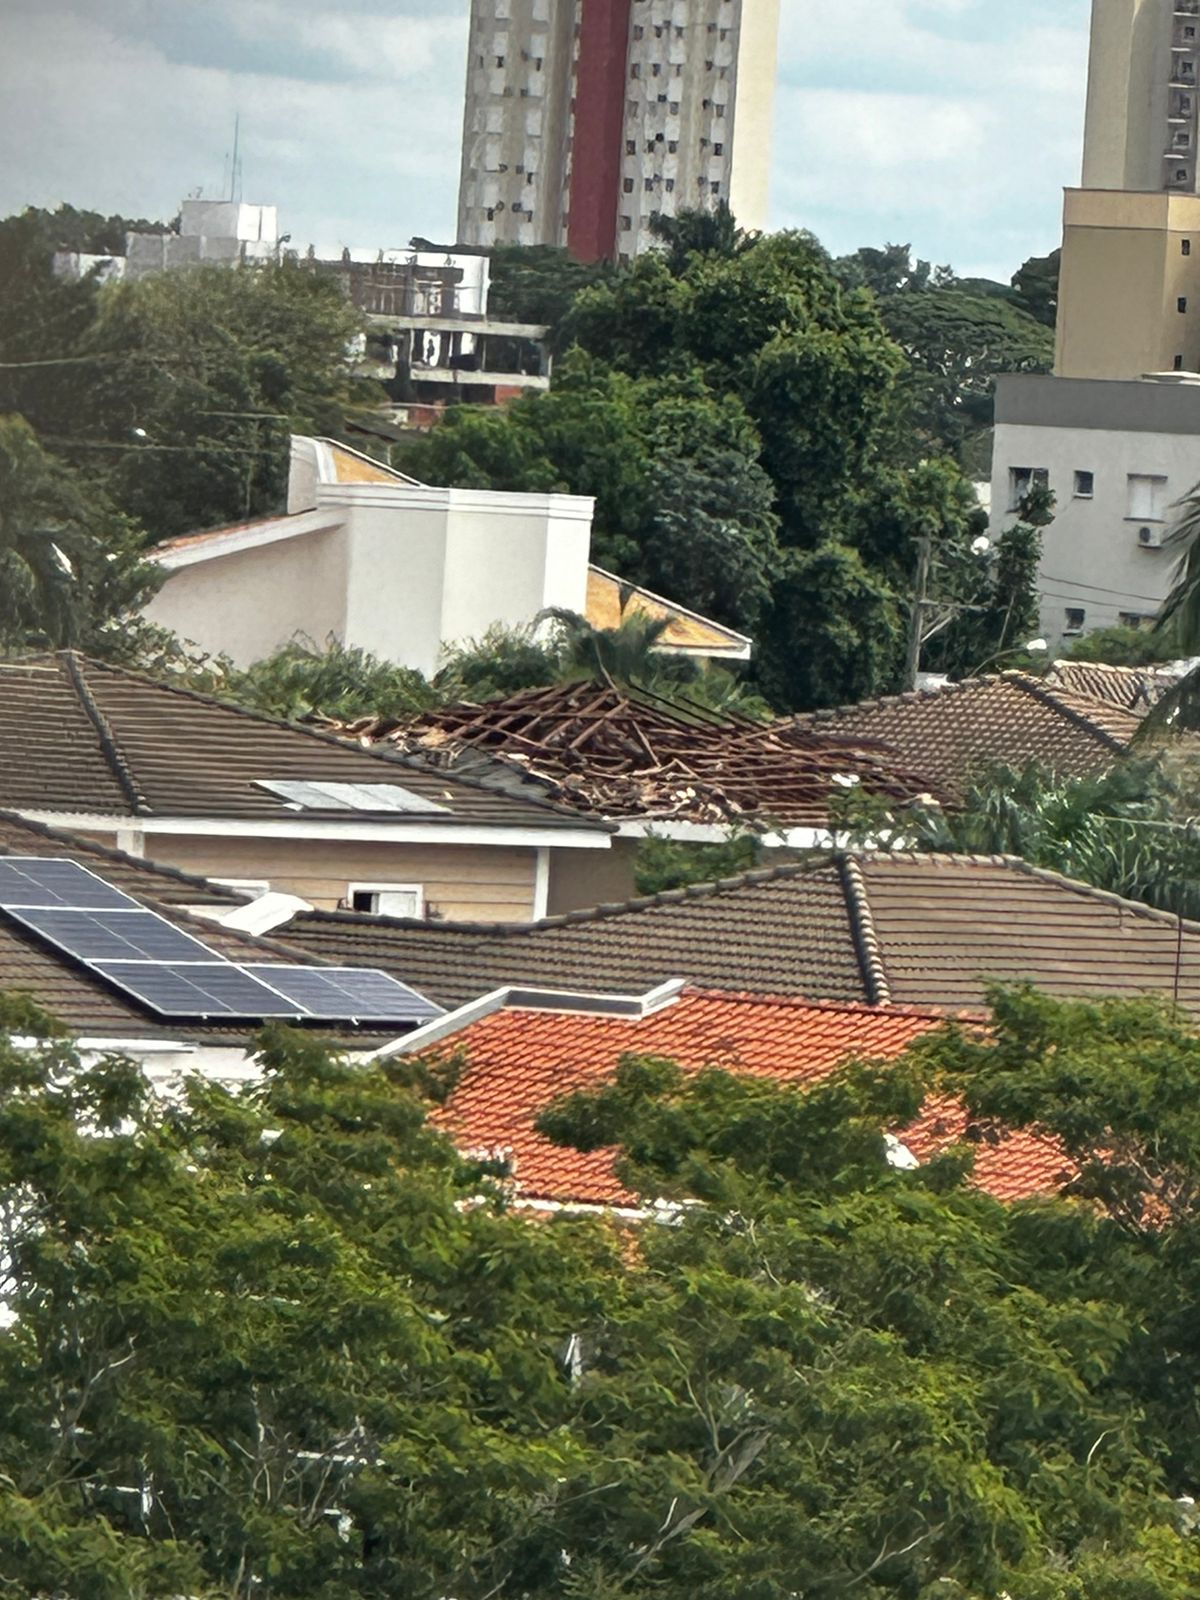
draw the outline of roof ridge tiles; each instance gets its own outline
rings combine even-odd
[[[67,678],[83,711],[96,733],[102,755],[130,807],[131,812],[136,815],[147,815],[153,812],[137,782],[136,776],[124,757],[113,729],[94,698],[82,667],[83,658],[76,651],[61,652],[61,660]]]
[[[1015,672],[1011,674],[1000,673],[986,674],[847,703],[799,714],[784,720],[788,723],[803,726],[815,726],[847,713],[889,708],[945,697],[1002,681],[1007,676],[1029,676]]]
[[[237,704],[186,686],[166,682],[115,664],[72,652],[62,652],[89,668],[169,694],[231,713],[247,720],[301,734],[327,745],[349,750],[435,778],[508,799],[519,798],[521,802],[600,830],[616,832],[616,825],[597,819],[582,817],[578,810],[535,795],[515,797],[510,790],[474,776],[443,771],[417,756],[397,750],[365,745],[301,723]]]
[[[1098,711],[1120,711],[1105,702],[1073,691],[1046,685],[1043,681],[1022,673],[1004,674],[1022,692],[1056,710],[1117,752],[1125,753],[1128,748],[1127,743],[1108,731],[1101,723],[1089,717],[1070,701],[1081,700],[1095,706]]]
[[[840,853],[836,858],[849,914],[855,945],[870,999],[877,1004],[891,1004],[891,991],[883,956],[882,944],[874,920],[865,879],[860,861],[851,853]]]
[[[867,1015],[879,1018],[919,1017],[944,1024],[960,1018],[973,1021],[986,1016],[986,1008],[965,1008],[957,1013],[917,1003],[881,1003],[790,995],[759,994],[752,991],[719,989],[690,983],[682,997],[729,1003],[776,1006],[790,1010],[817,1011],[839,1014]]]

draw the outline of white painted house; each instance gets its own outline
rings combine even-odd
[[[1054,522],[1045,530],[1039,576],[1042,633],[1054,653],[1076,636],[1119,624],[1146,625],[1158,612],[1169,591],[1176,561],[1166,537],[1180,500],[1200,483],[1200,376],[1168,373],[1137,380],[1107,380],[1011,375],[998,378],[992,488],[992,536],[1015,522],[1020,500],[1032,485],[1047,485],[1056,498]]]
[[[155,548],[150,554],[167,571],[167,581],[145,610],[149,619],[213,654],[223,654],[245,667],[300,636],[320,644],[330,638],[432,676],[447,647],[481,636],[491,625],[526,626],[549,606],[614,621],[613,611],[632,608],[668,618],[665,648],[740,661],[750,655],[751,641],[642,590],[625,591],[618,580],[589,565],[593,500],[585,497],[428,487],[337,443],[297,436],[293,442],[288,508],[283,515],[179,538]]]

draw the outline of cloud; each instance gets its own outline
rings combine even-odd
[[[284,226],[298,242],[394,246],[417,234],[448,239],[455,217],[469,0],[236,0],[0,0],[0,215],[32,202],[168,217],[195,188],[221,193],[235,114],[242,114],[245,198],[278,203]],[[908,240],[926,257],[1006,277],[1024,258],[1057,242],[1061,187],[1078,177],[1089,0],[784,0],[774,195],[774,224],[810,227],[838,252],[889,239]]]
[[[965,273],[1006,277],[1029,255],[1051,249],[1059,240],[1062,187],[1078,181],[1086,67],[1088,0],[1007,0],[1003,7],[979,0],[807,0],[803,6],[785,6],[774,194],[774,224],[809,227],[840,253],[866,243],[910,240],[922,256],[952,263]]]

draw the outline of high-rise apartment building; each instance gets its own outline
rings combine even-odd
[[[565,245],[580,259],[629,258],[648,244],[650,217],[728,202],[742,227],[762,228],[767,219],[780,0],[472,0],[458,224],[459,242],[480,246],[502,242]]]
[[[1056,650],[1066,638],[1118,623],[1144,624],[1156,614],[1170,587],[1173,561],[1168,535],[1178,501],[1200,478],[1200,168],[1197,163],[1200,104],[1200,0],[1094,0],[1082,187],[1066,191],[1055,376],[1007,375],[998,379],[992,489],[993,527],[998,534],[1017,517],[1029,488],[1045,485],[1055,496],[1055,519],[1045,532],[1039,575],[1042,632]]]
[[[1082,182],[1081,189],[1067,191],[1056,372],[1070,378],[1135,378],[1148,371],[1200,369],[1200,167],[1196,158],[1200,126],[1200,0],[1094,0]]]

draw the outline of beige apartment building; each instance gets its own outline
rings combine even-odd
[[[763,228],[767,222],[780,0],[472,0],[458,223],[459,242],[476,246],[507,243],[565,245],[580,259],[628,259],[651,243],[650,217],[728,202],[742,227]]]
[[[1069,378],[1135,379],[1148,372],[1200,370],[1200,168],[1196,162],[1200,127],[1200,0],[1094,0],[1081,189],[1066,192],[1056,374]]]

